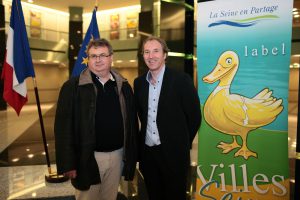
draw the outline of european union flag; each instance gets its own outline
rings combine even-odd
[[[84,39],[80,50],[74,67],[72,72],[72,76],[76,76],[80,74],[82,71],[82,70],[86,68],[88,63],[88,58],[86,49],[89,42],[91,40],[95,38],[100,38],[96,16],[96,14],[97,8],[95,8],[92,15],[92,19],[89,26]]]

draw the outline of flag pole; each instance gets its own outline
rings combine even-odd
[[[22,63],[13,61],[13,67],[15,70],[19,70],[19,77],[21,73],[24,76],[21,76],[18,84],[26,88],[25,81],[27,77],[33,77],[33,82],[35,95],[38,111],[42,133],[44,146],[48,168],[49,176],[45,175],[46,182],[55,183],[63,182],[69,179],[61,175],[57,175],[57,173],[52,173],[51,169],[48,149],[45,131],[43,119],[40,102],[33,66],[32,60],[29,47],[24,18],[22,9],[21,0],[12,0],[12,7],[10,27],[12,22],[13,28],[16,28],[18,34],[11,35],[7,37],[12,37],[10,40],[14,41],[15,37],[20,42],[21,40],[21,48],[15,49],[22,55],[18,55],[21,59]],[[17,93],[19,92],[14,93],[12,92],[11,96],[13,96],[13,100],[17,99],[17,103],[13,102],[14,108],[18,114],[21,110],[22,106],[27,102],[27,94],[25,101],[23,93]],[[15,50],[12,45],[10,41],[10,48],[12,48],[12,52],[15,53]],[[26,67],[26,69],[21,70],[20,67]],[[21,95],[23,99],[19,100],[19,98]]]
[[[41,109],[39,95],[36,81],[35,77],[31,77],[33,78],[33,83],[34,87],[35,95],[37,106],[40,123],[42,134],[43,143],[46,157],[47,164],[49,176],[45,175],[45,180],[50,183],[58,183],[63,182],[68,180],[68,178],[62,175],[58,175],[56,172],[52,172],[51,169],[50,160],[49,155],[48,148],[45,131],[43,119]]]

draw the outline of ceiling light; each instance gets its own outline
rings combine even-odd
[[[28,3],[33,3],[33,0],[27,0]]]
[[[27,153],[29,151],[31,150],[28,148],[26,148]]]
[[[180,57],[184,57],[186,55],[184,53],[172,52],[168,52],[168,56]]]
[[[293,18],[299,18],[300,15],[298,14],[293,16],[295,17]]]
[[[129,62],[136,62],[136,60],[129,60]]]
[[[117,60],[116,63],[122,63],[124,61],[120,60]]]
[[[129,6],[120,8],[116,8],[107,10],[97,11],[97,15],[100,14],[108,14],[108,15],[117,13],[122,12],[127,12],[129,10],[133,11],[134,10],[138,11],[139,13],[141,9],[141,6],[139,5],[131,5],[133,6]],[[92,14],[92,12],[88,13],[84,13],[83,16],[84,17],[91,16]]]

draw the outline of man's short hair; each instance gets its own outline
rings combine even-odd
[[[170,51],[165,41],[165,40],[162,39],[162,38],[154,36],[150,36],[143,41],[142,50],[142,55],[144,52],[144,48],[145,44],[149,41],[153,41],[154,40],[160,43],[162,47],[164,54],[165,52],[168,56],[168,52]]]
[[[102,38],[103,39],[96,39],[92,40],[88,43],[87,50],[87,55],[89,51],[92,47],[107,47],[109,51],[109,54],[112,55],[113,53],[113,49],[111,45],[106,39]]]

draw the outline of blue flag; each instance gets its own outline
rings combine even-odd
[[[100,38],[96,16],[96,14],[97,8],[95,8],[92,15],[92,19],[89,26],[84,39],[80,50],[74,67],[72,72],[72,76],[76,76],[80,74],[84,68],[85,69],[87,67],[88,59],[87,52],[86,52],[89,41],[93,39]]]
[[[13,53],[16,58],[13,62],[14,62],[14,67],[16,75],[17,78],[19,83],[23,82],[27,77],[35,77],[35,73],[34,73],[32,60],[30,51],[29,44],[26,31],[24,18],[22,9],[21,2],[20,0],[14,0],[12,4],[12,12],[10,22],[10,27],[13,31]]]

